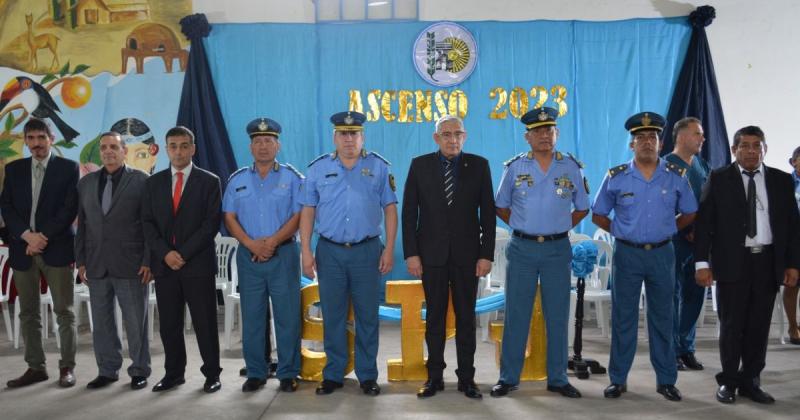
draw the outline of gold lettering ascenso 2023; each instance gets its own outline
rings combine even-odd
[[[349,110],[365,113],[369,122],[380,121],[402,123],[419,123],[437,121],[442,115],[456,115],[462,118],[467,116],[469,105],[468,95],[463,90],[457,89],[452,91],[444,90],[433,91],[429,90],[386,90],[374,89],[366,92],[366,101],[360,90],[349,90]],[[528,90],[521,87],[514,87],[509,91],[501,87],[492,88],[488,94],[490,99],[495,101],[493,108],[488,113],[489,119],[503,120],[510,117],[518,119],[529,110],[547,105],[558,109],[560,118],[568,113],[566,86],[554,85],[549,89],[543,86],[534,86]]]

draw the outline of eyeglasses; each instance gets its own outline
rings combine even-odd
[[[466,133],[463,131],[456,131],[454,132],[443,132],[437,134],[445,140],[460,139],[464,137],[465,137]]]

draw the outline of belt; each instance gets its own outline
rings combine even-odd
[[[671,242],[671,239],[667,239],[663,241],[655,243],[636,243],[626,240],[619,238],[614,239],[626,245],[646,250],[650,250],[654,249],[659,248]]]
[[[756,246],[746,247],[747,251],[751,254],[760,254],[769,251],[772,247],[772,245],[760,245]]]
[[[330,239],[320,235],[319,237],[320,239],[332,244],[348,248],[370,241],[374,239],[378,238],[378,236],[367,237],[359,241],[342,243],[334,241]]]
[[[551,241],[568,237],[568,232],[559,233],[555,234],[547,235],[530,235],[517,230],[513,230],[513,236],[529,240],[533,240],[540,243],[547,241]]]

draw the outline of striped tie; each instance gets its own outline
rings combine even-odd
[[[447,204],[449,206],[453,204],[454,190],[453,164],[450,160],[446,160],[444,171],[444,188]]]

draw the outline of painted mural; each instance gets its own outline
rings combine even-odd
[[[80,162],[83,174],[97,169],[100,164],[97,146],[99,133],[112,130],[122,133],[128,147],[127,164],[151,173],[160,165],[166,166],[166,158],[156,142],[175,123],[185,69],[188,61],[189,43],[180,31],[179,20],[192,12],[191,0],[0,0],[0,161],[0,170],[9,161],[26,156],[22,139],[22,127],[30,116],[48,119],[57,136],[54,152]]]

